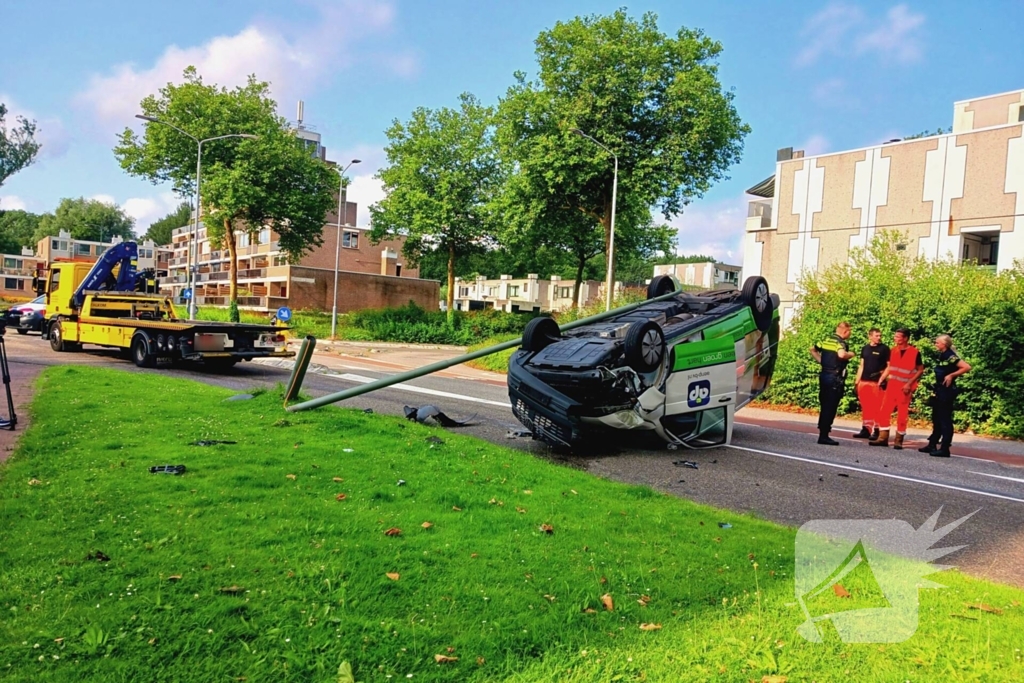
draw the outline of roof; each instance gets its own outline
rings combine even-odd
[[[768,198],[774,197],[775,191],[775,176],[774,174],[750,188],[746,190],[747,194]]]

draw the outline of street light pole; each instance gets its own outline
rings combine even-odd
[[[589,140],[613,156],[614,164],[609,244],[608,245],[606,281],[606,311],[611,311],[613,295],[614,249],[615,226],[617,190],[618,158],[612,150],[589,135],[578,129],[572,129],[574,133]]]
[[[137,114],[137,118],[153,123],[159,123],[174,129],[197,143],[196,192],[196,212],[191,237],[191,241],[187,249],[187,265],[186,284],[190,293],[187,314],[190,320],[195,318],[195,285],[198,257],[198,229],[201,213],[201,196],[200,192],[201,180],[201,163],[202,145],[206,142],[230,138],[258,139],[259,136],[250,134],[230,134],[200,139],[174,125],[155,117]]]
[[[335,338],[336,334],[337,309],[339,268],[340,262],[340,247],[342,235],[342,207],[344,206],[345,217],[343,217],[347,226],[347,185],[344,174],[353,165],[362,162],[358,159],[353,159],[340,171],[341,181],[341,185],[339,189],[339,200],[337,216],[336,253],[334,272],[334,279],[332,313],[331,338]]]

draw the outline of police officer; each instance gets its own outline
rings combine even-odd
[[[935,368],[936,381],[933,390],[934,394],[931,400],[933,429],[926,445],[918,450],[936,457],[950,457],[950,447],[954,431],[953,414],[955,400],[959,390],[955,382],[956,378],[970,371],[972,367],[959,357],[952,345],[952,338],[948,335],[941,335],[935,339],[935,348],[940,353]]]
[[[829,436],[840,402],[845,390],[846,366],[856,355],[848,350],[847,341],[851,334],[851,326],[845,321],[838,324],[834,334],[827,339],[820,342],[810,349],[810,354],[821,366],[819,377],[819,393],[820,411],[818,423],[819,435],[817,443],[823,445],[839,445],[837,441],[833,440]]]

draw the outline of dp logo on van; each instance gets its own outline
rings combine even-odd
[[[693,408],[705,405],[710,402],[710,396],[711,384],[709,380],[698,380],[690,383],[687,392],[687,402],[689,407]]]

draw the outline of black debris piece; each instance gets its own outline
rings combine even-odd
[[[666,446],[668,450],[676,450],[678,449],[678,445],[673,443],[667,443]]]
[[[732,524],[724,522],[719,522],[718,525],[720,528],[727,529],[732,528]]]
[[[682,479],[678,480],[678,483],[686,483],[686,481],[685,479]]]
[[[102,562],[107,562],[111,561],[111,558],[101,551],[96,551],[93,553],[91,553],[84,559],[89,560],[94,560]]]
[[[716,464],[718,463],[717,459],[716,459],[712,461],[712,464]]]
[[[366,414],[373,414],[374,412],[372,408],[367,408],[362,411],[362,412]]]
[[[824,481],[823,476],[819,475],[819,481]]]
[[[423,424],[436,424],[448,428],[454,428],[467,426],[471,425],[476,415],[470,417],[463,420],[456,420],[448,416],[435,406],[431,405],[427,405],[416,408],[405,405],[404,412],[407,419]]]
[[[683,467],[694,469],[698,469],[698,465],[695,461],[682,460],[677,461],[673,461],[673,465]]]
[[[534,434],[530,431],[525,429],[515,428],[509,428],[506,434],[506,438],[510,439],[521,438],[531,438]]]
[[[237,401],[248,400],[254,398],[254,394],[237,394],[239,395],[234,395],[224,400],[226,401]]]
[[[441,445],[445,443],[445,441],[437,436],[432,435],[425,438],[428,443]]]
[[[154,466],[149,468],[149,473],[163,473],[175,475],[182,475],[186,470],[186,465],[164,465],[162,466]]]
[[[845,473],[837,473],[837,476],[847,478],[849,478],[850,475]]]
[[[190,443],[189,445],[195,446],[199,446],[206,447],[204,446],[222,445],[233,445],[237,443],[236,441],[224,440],[199,440]]]

